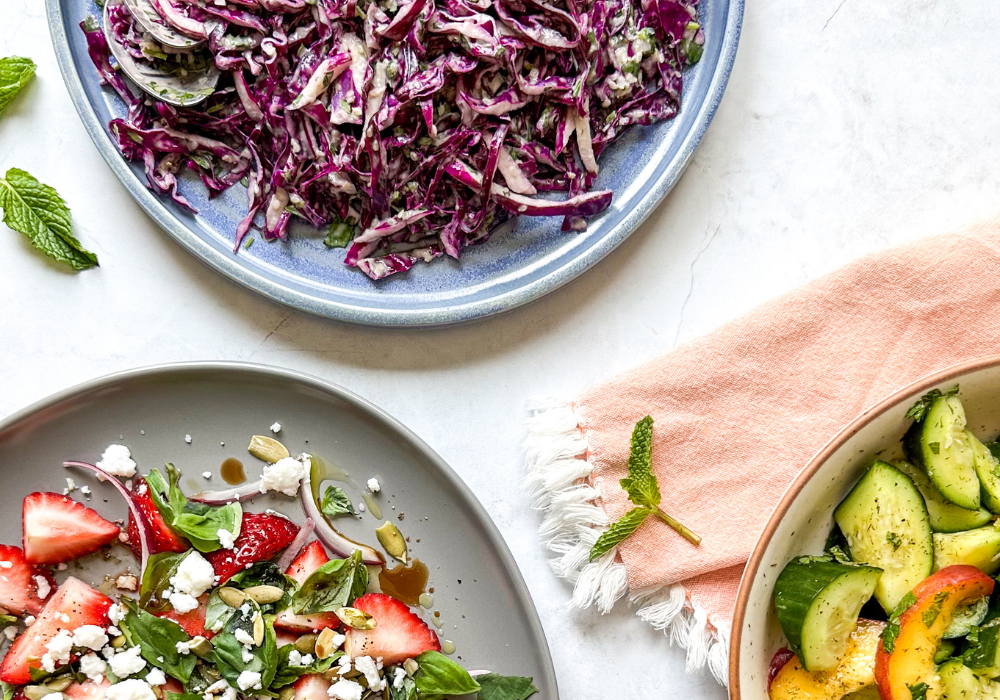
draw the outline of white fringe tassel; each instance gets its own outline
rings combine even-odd
[[[595,605],[601,613],[608,613],[616,602],[629,592],[624,564],[616,561],[617,550],[612,550],[594,562],[589,561],[590,548],[609,524],[607,514],[594,501],[600,497],[600,492],[586,481],[593,469],[584,457],[588,448],[585,435],[579,428],[579,420],[570,403],[557,400],[541,400],[529,406],[528,434],[524,444],[528,473],[523,485],[535,507],[546,513],[540,528],[541,541],[556,555],[549,563],[557,575],[574,583],[571,606],[583,608]],[[707,666],[713,677],[723,685],[727,685],[729,631],[710,624],[705,610],[691,603],[682,584],[673,585],[629,595],[629,603],[638,608],[637,615],[686,651],[686,671],[691,672]]]

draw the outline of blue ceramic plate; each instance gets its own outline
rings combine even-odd
[[[700,11],[706,39],[703,59],[685,75],[681,112],[674,120],[647,127],[633,128],[601,157],[601,172],[594,187],[613,189],[615,198],[608,210],[591,221],[585,234],[561,233],[561,217],[523,218],[500,227],[486,244],[465,249],[460,261],[442,258],[429,265],[419,264],[408,273],[373,282],[357,270],[342,265],[344,252],[325,249],[321,234],[300,228],[289,242],[267,243],[260,239],[249,251],[232,252],[233,231],[246,212],[246,190],[237,186],[210,203],[201,184],[192,178],[182,183],[181,191],[200,213],[193,214],[147,190],[141,165],[123,160],[106,127],[110,120],[124,113],[124,106],[110,90],[103,89],[88,55],[79,22],[99,10],[92,0],[45,0],[49,26],[59,64],[72,100],[98,150],[136,201],[171,236],[201,260],[236,281],[268,297],[300,310],[339,320],[377,326],[431,326],[466,321],[502,312],[529,302],[565,284],[603,258],[637,228],[679,179],[707,128],[722,97],[734,61],[742,22],[744,0],[701,0]]]

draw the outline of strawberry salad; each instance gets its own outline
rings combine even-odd
[[[64,466],[88,471],[120,492],[129,513],[117,525],[64,493],[32,492],[23,501],[21,546],[0,545],[0,639],[9,646],[0,665],[0,699],[223,700],[278,698],[285,700],[427,700],[463,696],[494,700],[524,700],[537,692],[529,678],[466,670],[444,653],[436,632],[407,603],[378,591],[378,573],[386,558],[378,549],[346,539],[330,523],[339,514],[355,511],[341,489],[331,486],[320,499],[316,460],[309,455],[292,456],[275,440],[254,435],[249,451],[268,462],[260,481],[223,491],[187,497],[179,486],[181,474],[172,464],[139,476],[127,447],[113,444],[96,465],[68,461]],[[95,586],[67,573],[68,563],[119,544],[127,545],[136,559],[138,574],[127,573]],[[272,509],[262,513],[244,511],[241,503],[268,490],[299,497],[308,517],[302,526]],[[389,520],[376,531],[388,556],[407,564],[406,540]]]

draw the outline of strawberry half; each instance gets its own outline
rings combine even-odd
[[[15,615],[28,614],[37,615],[44,606],[44,600],[38,595],[38,583],[35,577],[40,576],[46,580],[50,591],[55,590],[56,584],[50,572],[33,566],[27,562],[20,547],[5,545],[0,545],[0,606]]]
[[[52,564],[66,562],[94,552],[116,539],[120,532],[118,527],[105,519],[93,510],[63,495],[54,493],[35,492],[24,498],[22,511],[23,545],[25,559],[31,564]]]
[[[109,626],[108,610],[112,604],[112,600],[76,578],[69,577],[58,589],[41,610],[35,622],[16,638],[0,665],[0,680],[17,685],[31,682],[29,667],[41,668],[40,657],[46,652],[48,642],[63,629],[73,631],[84,625]]]
[[[279,612],[274,622],[274,627],[293,632],[306,633],[327,628],[337,628],[340,623],[339,618],[332,612],[307,615],[296,615],[291,608]],[[320,542],[313,541],[306,545],[286,570],[286,574],[301,585],[314,572],[321,566],[330,560]]]
[[[369,593],[355,600],[353,606],[375,618],[377,624],[373,630],[347,629],[344,650],[352,659],[360,656],[381,657],[385,666],[396,664],[427,651],[440,651],[441,647],[437,635],[401,601],[381,593]]]
[[[193,610],[186,613],[179,613],[172,609],[154,614],[158,617],[169,619],[177,623],[190,637],[202,636],[210,640],[216,633],[205,629],[208,595],[206,594],[198,598],[199,606]]]
[[[135,505],[148,524],[152,537],[148,543],[149,547],[149,554],[164,552],[186,552],[190,547],[186,541],[166,524],[149,493],[146,481],[142,478],[136,482],[132,498]],[[141,559],[138,528],[130,511],[127,530],[129,541],[129,545],[137,559]]]
[[[95,683],[89,680],[79,683],[74,683],[68,687],[63,692],[64,695],[72,700],[102,700],[105,696],[107,688],[111,685],[106,679],[102,679],[101,683]]]
[[[298,526],[285,517],[266,513],[243,513],[240,535],[235,540],[233,549],[222,549],[203,555],[213,567],[221,585],[237,572],[256,562],[268,560],[284,549],[293,541],[299,530]]]
[[[293,685],[295,700],[329,700],[328,690],[332,684],[318,674],[307,674],[299,678]]]

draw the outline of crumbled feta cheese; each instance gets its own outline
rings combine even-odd
[[[234,633],[236,640],[240,643],[245,646],[253,646],[254,642],[253,637],[243,629],[236,629]]]
[[[92,493],[92,491],[89,486],[85,485],[80,488],[81,493],[85,496],[89,497]]]
[[[63,491],[64,496],[70,494],[78,488],[73,478],[66,477],[66,486]]]
[[[80,669],[82,673],[95,682],[99,682],[105,673],[107,666],[106,662],[95,653],[91,652],[80,658]]]
[[[234,549],[234,540],[233,533],[227,530],[221,528],[216,532],[221,546],[225,549]]]
[[[346,636],[339,633],[335,633],[331,640],[333,648],[339,648],[343,645],[346,640]]]
[[[117,576],[115,583],[116,587],[121,590],[134,591],[138,590],[138,579],[136,576],[129,574]]]
[[[187,655],[191,653],[190,646],[190,642],[178,641],[175,646],[178,654],[183,655]]]
[[[116,625],[124,618],[124,615],[121,608],[118,603],[113,603],[108,610],[108,617],[111,622]]]
[[[360,512],[365,512],[366,510],[366,505],[364,501],[360,502],[359,502],[357,510]]]
[[[56,615],[56,618],[61,620],[61,621],[65,623],[70,623],[71,619],[69,615],[65,613],[61,613]]]
[[[261,673],[252,671],[244,670],[238,675],[237,683],[241,691],[245,691],[251,689],[261,689]]]
[[[38,597],[44,600],[48,597],[51,591],[51,586],[47,578],[40,575],[32,577],[36,584]]]
[[[368,479],[367,484],[368,489],[373,493],[376,493],[380,491],[380,483],[376,477],[372,477]]]
[[[313,656],[310,654],[305,654],[301,656],[301,661],[300,665],[305,666],[311,665],[314,660]]]
[[[46,645],[47,652],[55,662],[64,663],[68,663],[73,645],[73,640],[72,633],[64,629],[58,632]]]
[[[252,651],[244,646],[241,650],[241,655],[244,663],[248,664],[252,661],[254,657]]]
[[[192,443],[192,436],[189,434],[185,434],[184,439],[185,443],[190,444]]]
[[[57,565],[57,570],[60,571],[65,571],[68,569],[68,565],[66,563],[62,562]]]
[[[277,422],[275,422],[270,426],[270,430],[274,433],[276,434],[280,432],[282,428],[281,424]]]
[[[209,480],[212,478],[212,472],[210,471],[203,471],[202,475],[204,479]]]
[[[294,649],[290,651],[288,659],[288,664],[291,666],[300,666],[304,665],[302,662],[302,657],[301,653]]]
[[[23,622],[26,627],[33,625],[36,620],[35,616],[29,615],[23,618]]]
[[[299,483],[305,475],[306,467],[301,461],[292,457],[286,457],[271,465],[266,466],[263,470],[261,480],[261,492],[276,491],[288,496],[296,496],[298,489]]]
[[[137,679],[128,679],[111,686],[105,690],[105,696],[106,700],[156,700],[156,696],[147,682]]]
[[[177,613],[182,614],[195,610],[199,605],[197,598],[193,596],[184,593],[172,592],[168,599],[172,607]]]
[[[352,680],[340,679],[328,689],[328,695],[336,700],[360,700],[363,694],[363,687],[358,683]]]
[[[95,651],[100,649],[107,644],[109,640],[108,636],[101,627],[94,625],[83,625],[75,630],[73,634],[73,644],[77,647],[84,647]]]
[[[199,552],[192,550],[181,562],[169,582],[175,591],[184,594],[194,597],[200,596],[213,585],[215,578],[214,570],[211,564],[204,559]]]
[[[136,472],[136,462],[131,459],[131,454],[129,448],[123,445],[117,444],[113,444],[108,446],[102,455],[101,460],[97,462],[96,466],[108,473],[115,476],[128,477],[134,476]]]
[[[144,482],[139,485],[138,490],[138,494],[140,495],[144,495],[148,492],[148,487],[146,483]]]
[[[10,625],[4,628],[3,633],[8,640],[12,641],[16,638],[18,631],[17,625]]]
[[[145,668],[146,664],[145,660],[140,656],[141,648],[137,646],[119,652],[109,658],[109,661],[112,672],[119,678],[124,678],[139,672]]]
[[[158,668],[154,668],[145,677],[146,682],[151,686],[157,686],[164,685],[167,681],[164,672]]]
[[[49,673],[53,673],[56,669],[56,663],[52,657],[49,653],[44,653],[40,660],[43,670]]]
[[[406,678],[406,672],[402,667],[398,666],[393,668],[393,688],[396,690],[401,690],[403,683],[403,679]]]
[[[113,625],[110,625],[107,630],[108,634],[112,636],[119,636],[122,634],[121,630],[117,627]]]
[[[370,688],[378,688],[380,683],[380,677],[374,659],[368,656],[361,656],[354,659],[355,669],[364,675]]]

